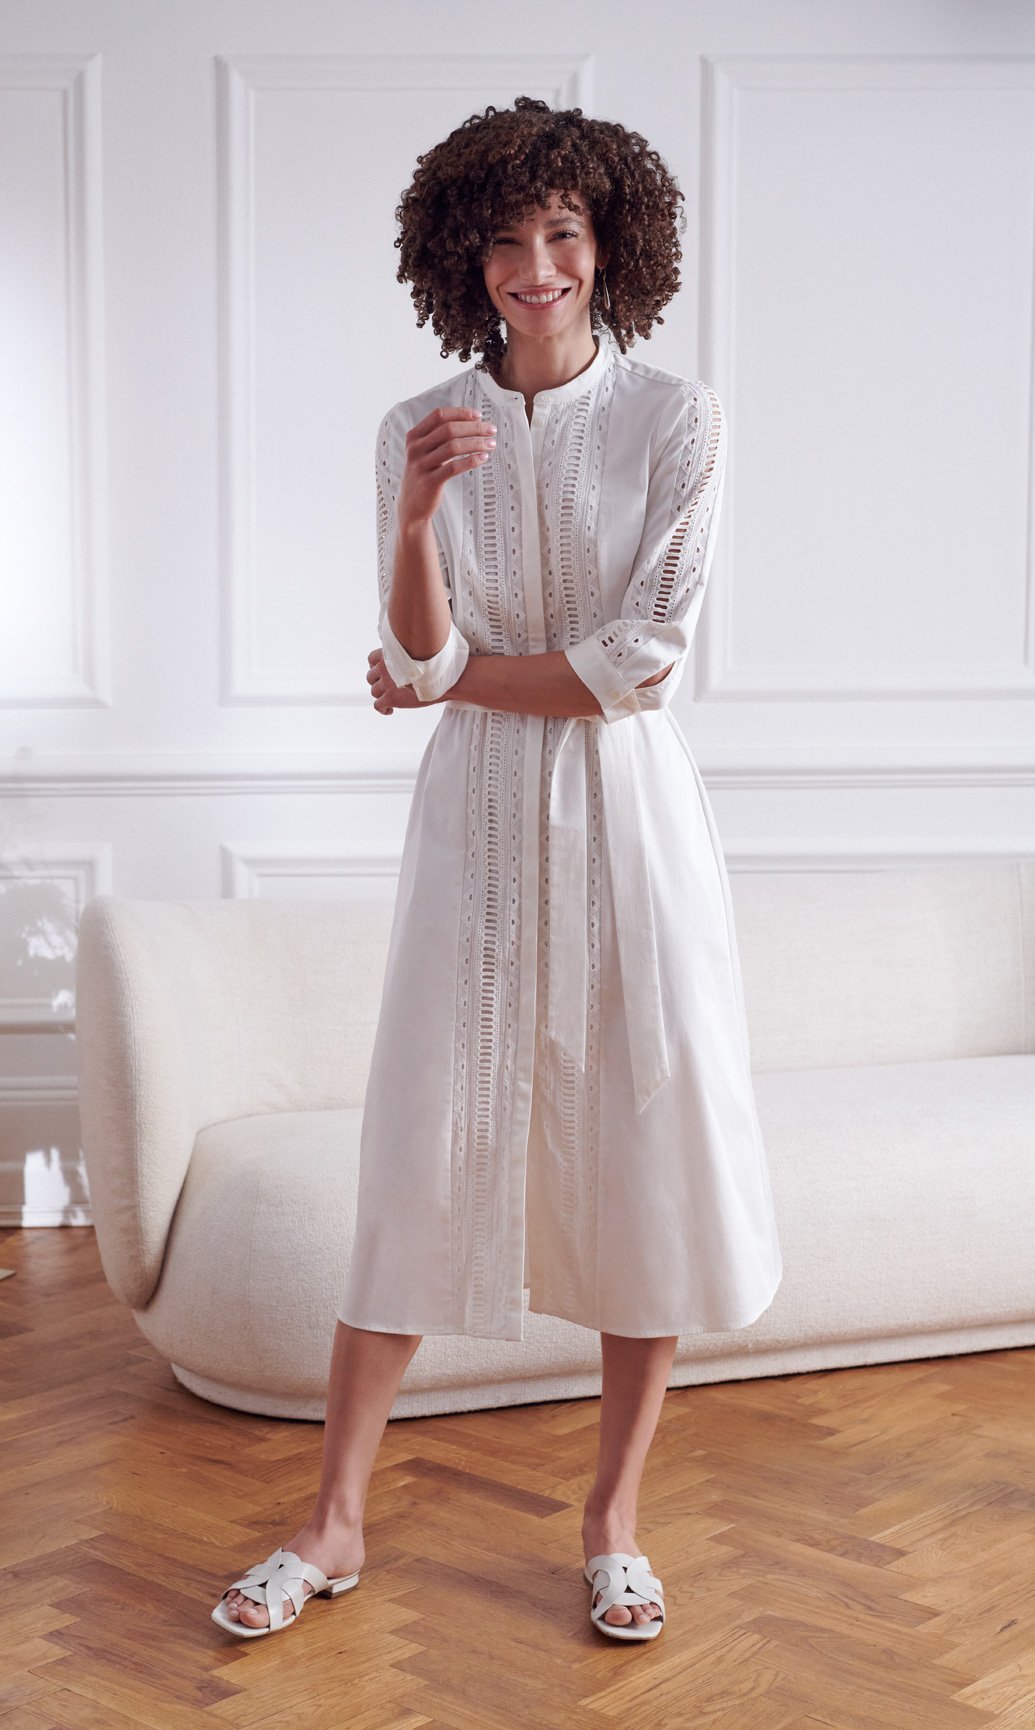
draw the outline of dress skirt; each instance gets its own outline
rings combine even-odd
[[[447,703],[421,762],[410,813],[363,1119],[357,1227],[339,1317],[354,1326],[388,1331],[467,1334],[522,1340],[524,1306],[596,1330],[643,1338],[745,1328],[771,1304],[783,1273],[767,1160],[753,1093],[747,1025],[730,887],[714,815],[689,745],[667,705],[611,725],[630,728],[607,790],[601,726],[580,720],[574,737],[589,810],[586,858],[585,934],[585,1048],[574,1056],[549,1033],[550,971],[572,954],[571,897],[559,894],[560,842],[551,860],[550,789],[566,721]],[[640,990],[638,953],[618,929],[613,831],[628,803],[642,827],[668,1074],[646,1103],[638,1105],[632,1058],[630,985]],[[489,795],[471,800],[490,757],[496,767]]]

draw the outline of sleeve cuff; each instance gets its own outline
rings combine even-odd
[[[435,701],[454,685],[465,668],[470,652],[470,645],[451,619],[448,640],[435,655],[420,661],[405,650],[392,630],[385,605],[382,610],[378,628],[383,650],[384,661],[390,675],[397,685],[411,685],[419,701]]]
[[[591,636],[564,649],[564,653],[578,676],[599,701],[605,722],[612,722],[639,712],[640,704],[636,687],[628,690],[596,637]]]

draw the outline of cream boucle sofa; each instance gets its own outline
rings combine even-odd
[[[931,867],[731,874],[759,1112],[769,1158],[786,1270],[773,1305],[746,1330],[681,1338],[670,1386],[1035,1344],[1035,858]],[[82,912],[76,981],[82,1139],[100,1254],[108,1284],[186,1389],[244,1412],[322,1419],[335,1320],[353,1235],[361,1111],[390,924],[390,906],[368,903],[162,902],[98,896]],[[428,1335],[409,1365],[391,1416],[423,1415],[599,1393],[600,1335],[559,1319],[526,1312],[524,1342]]]

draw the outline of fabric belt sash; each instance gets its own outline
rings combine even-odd
[[[586,781],[586,725],[596,725],[604,808],[604,839],[610,870],[620,967],[637,1112],[641,1112],[670,1074],[643,817],[632,730],[637,718],[632,716],[608,723],[596,723],[590,718],[568,717],[557,744],[549,798],[549,859],[550,889],[548,1007],[548,1035],[567,1052],[581,1072],[585,1071],[588,998],[588,791]]]

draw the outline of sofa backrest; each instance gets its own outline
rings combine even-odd
[[[754,1070],[769,1070],[1035,1051],[1035,863],[1035,858],[848,870],[729,872]],[[133,1061],[149,1069],[159,1043],[167,1060],[181,1047],[183,1102],[195,1127],[261,1111],[362,1105],[379,1007],[392,913],[390,901],[271,902],[254,900],[150,901],[98,896],[88,909],[83,984],[140,1033]]]
[[[754,1072],[1030,1052],[1035,1051],[1035,857],[863,869],[779,872],[729,871]]]

